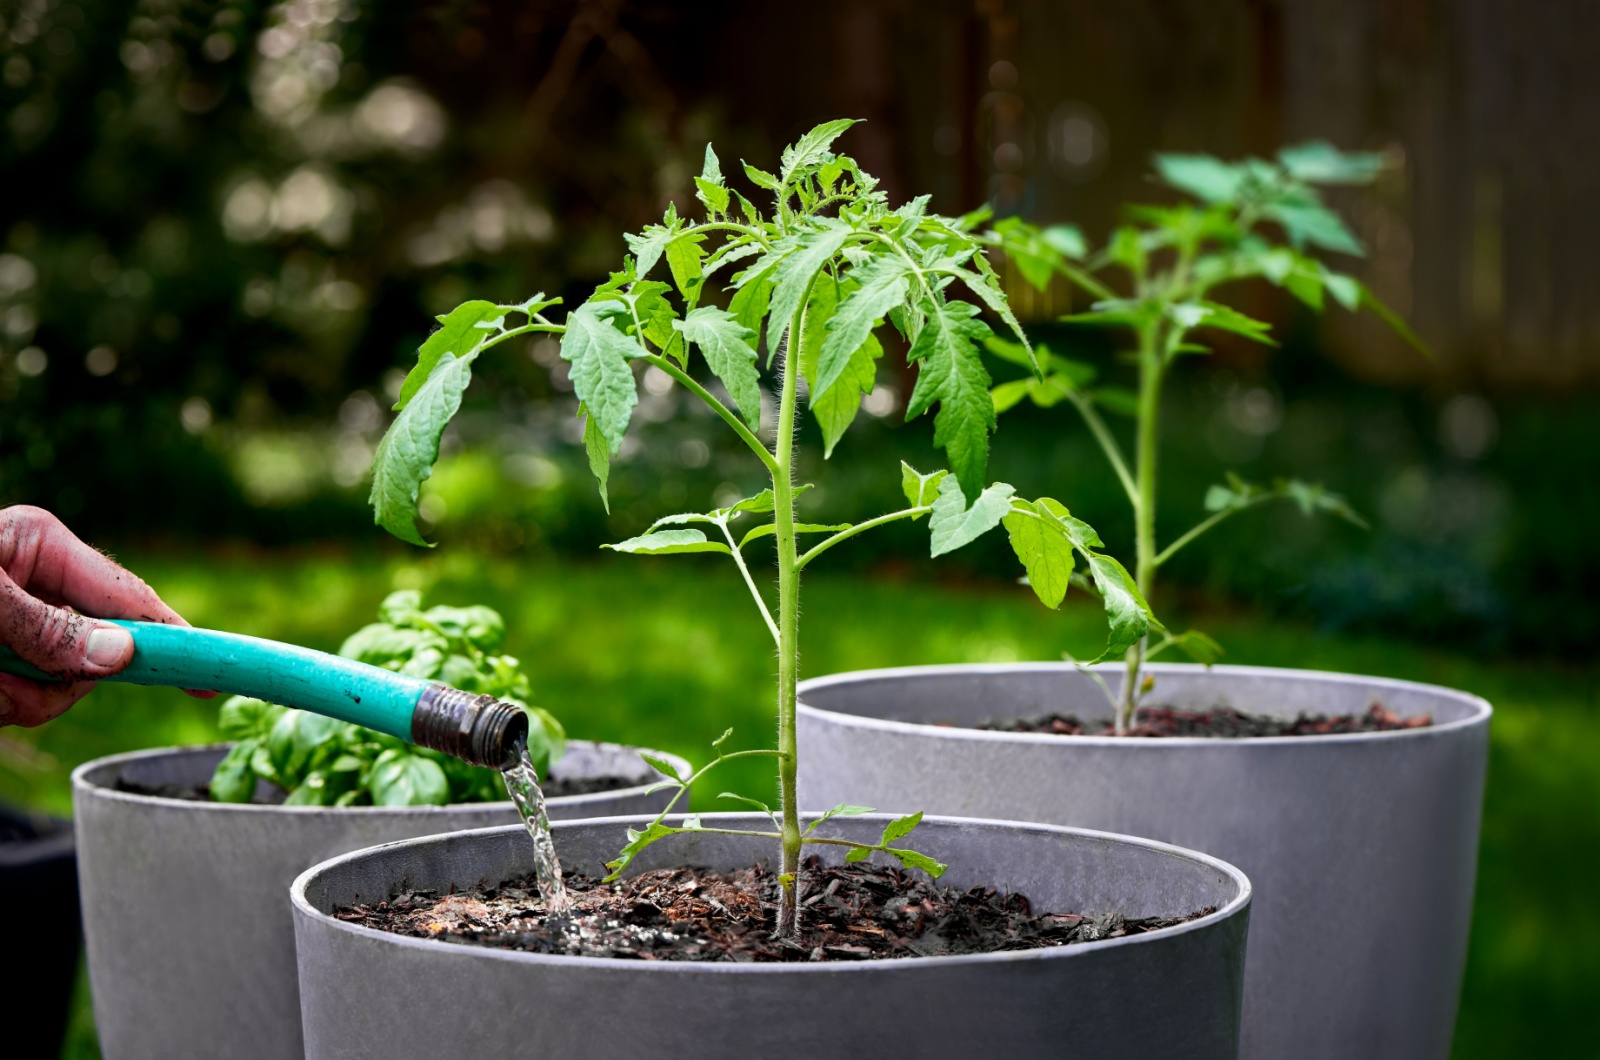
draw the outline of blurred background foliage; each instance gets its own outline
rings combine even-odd
[[[723,0],[279,0],[0,0],[0,504],[36,502],[127,559],[197,622],[333,648],[394,585],[429,586],[442,602],[499,606],[548,706],[580,735],[650,743],[693,756],[730,721],[752,745],[766,735],[770,657],[725,570],[596,553],[667,512],[751,491],[757,469],[659,378],[646,374],[635,434],[614,467],[608,516],[582,462],[572,391],[552,341],[508,347],[481,363],[422,509],[442,552],[425,560],[372,527],[364,478],[403,371],[438,314],[470,295],[517,301],[539,290],[580,302],[641,226],[690,196],[705,144],[759,164],[820,119],[865,117],[842,143],[898,202],[922,190],[950,214],[990,202],[999,215],[1080,224],[1098,245],[1127,203],[1163,197],[1144,177],[1154,150],[1264,155],[1310,137],[1384,153],[1391,167],[1379,184],[1335,196],[1370,256],[1341,264],[1414,322],[1437,356],[1421,359],[1371,324],[1337,311],[1319,321],[1265,287],[1239,290],[1238,305],[1275,324],[1279,350],[1230,341],[1176,369],[1164,428],[1162,536],[1186,528],[1226,469],[1258,482],[1293,473],[1345,494],[1373,524],[1368,532],[1275,505],[1243,516],[1172,563],[1157,609],[1171,622],[1203,621],[1237,661],[1369,671],[1463,686],[1498,704],[1478,913],[1457,1055],[1594,1056],[1591,1000],[1600,938],[1591,889],[1600,734],[1593,642],[1599,632],[1600,232],[1596,227],[1600,18],[1570,0],[816,0],[801,10]],[[918,529],[903,527],[838,548],[812,578],[804,636],[806,672],[898,663],[1043,658],[1094,647],[1093,606],[1050,616],[1011,582],[1015,564],[995,538],[929,565]],[[66,809],[68,768],[102,752],[214,737],[213,707],[170,694],[109,686],[44,730],[0,734],[0,797]],[[1125,555],[1132,535],[1110,473],[1070,409],[1008,413],[994,441],[992,476],[1064,499]],[[807,508],[832,520],[874,514],[897,495],[896,459],[936,464],[927,426],[901,427],[907,380],[886,362],[879,387]],[[1078,305],[1063,286],[1039,295],[1007,273],[1017,309],[1038,339],[1118,374],[1117,348],[1053,322]],[[92,1024],[83,1023],[73,1049],[92,1056]]]
[[[1206,486],[1229,467],[1257,480],[1293,470],[1347,494],[1375,525],[1367,535],[1277,512],[1252,513],[1171,570],[1185,587],[1338,626],[1458,639],[1480,650],[1560,653],[1593,643],[1600,561],[1586,531],[1600,513],[1594,478],[1600,349],[1593,238],[1583,246],[1581,217],[1557,208],[1595,185],[1570,165],[1595,137],[1576,102],[1596,75],[1580,58],[1594,19],[1516,19],[1499,0],[1319,3],[884,2],[812,4],[799,34],[776,9],[603,0],[531,3],[146,0],[9,0],[0,7],[0,180],[0,500],[42,503],[100,541],[342,542],[391,549],[369,526],[362,483],[400,373],[437,314],[469,294],[514,301],[539,290],[581,299],[621,249],[620,237],[683,198],[709,138],[727,158],[763,159],[823,115],[867,117],[847,146],[897,199],[927,188],[947,213],[987,202],[1039,222],[1074,221],[1099,239],[1125,202],[1160,196],[1143,178],[1153,149],[1257,154],[1311,135],[1387,153],[1390,175],[1339,200],[1372,253],[1358,269],[1439,351],[1430,363],[1348,314],[1319,324],[1267,289],[1243,291],[1247,310],[1275,321],[1285,347],[1272,353],[1237,342],[1182,370],[1167,425],[1167,535],[1188,523]],[[549,339],[490,359],[424,508],[441,540],[502,552],[587,555],[661,511],[741,488],[748,470],[708,423],[675,416],[678,394],[649,389],[640,444],[629,444],[607,520],[575,455],[574,400]],[[1054,492],[1123,542],[1109,477],[1067,414],[1025,413],[1003,421],[992,471],[1023,489]],[[825,502],[840,517],[875,510],[894,491],[887,450],[932,463],[924,432],[897,430],[905,386],[889,369]],[[1018,308],[1044,338],[1072,302],[1064,288],[1040,296],[1015,283]],[[835,558],[869,567],[906,552],[892,536]],[[957,558],[970,571],[1002,570],[992,549]]]

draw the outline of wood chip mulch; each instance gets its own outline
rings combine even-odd
[[[1155,738],[1183,736],[1190,737],[1239,738],[1283,736],[1301,736],[1388,731],[1426,727],[1432,724],[1431,715],[1399,716],[1375,701],[1364,713],[1332,716],[1302,713],[1292,718],[1243,712],[1224,706],[1205,711],[1188,711],[1165,707],[1139,708],[1127,736]],[[1071,714],[1054,713],[1040,717],[994,720],[975,727],[985,730],[1063,735],[1111,735],[1114,726],[1110,720],[1086,722]]]
[[[341,920],[403,935],[540,953],[647,960],[746,962],[853,961],[940,956],[1042,948],[1134,935],[1180,924],[1215,911],[1209,908],[1176,918],[1127,918],[1113,912],[1090,915],[1063,913],[1033,914],[1026,897],[985,888],[941,888],[921,873],[867,864],[824,866],[811,857],[802,871],[802,929],[798,939],[772,939],[780,890],[776,875],[759,866],[729,873],[687,868],[647,872],[610,885],[579,874],[566,879],[574,910],[566,917],[546,918],[532,877],[446,895],[409,890],[385,901],[338,908],[333,914]]]

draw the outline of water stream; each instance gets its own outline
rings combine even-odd
[[[546,911],[551,915],[560,915],[569,912],[570,904],[563,882],[561,868],[553,845],[544,795],[525,746],[519,742],[517,761],[502,772],[507,793],[516,805],[533,844],[535,853],[535,875]]]

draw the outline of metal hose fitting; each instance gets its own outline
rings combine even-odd
[[[528,728],[527,717],[520,708],[484,694],[473,694],[436,683],[427,688],[418,699],[412,716],[411,737],[413,743],[449,754],[476,765],[502,769],[513,763],[516,757],[518,744],[526,739]]]

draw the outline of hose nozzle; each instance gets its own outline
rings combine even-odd
[[[449,754],[476,765],[502,769],[515,762],[519,743],[526,740],[528,729],[527,717],[519,707],[484,694],[473,694],[436,683],[429,686],[418,699],[411,719],[411,739],[413,743]]]

